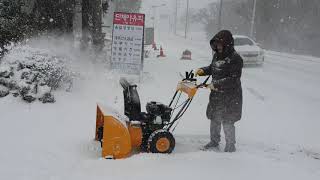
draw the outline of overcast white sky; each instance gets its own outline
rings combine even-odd
[[[151,13],[152,13],[151,6],[156,5],[166,4],[166,7],[163,7],[162,10],[165,10],[169,12],[167,13],[173,13],[173,9],[175,8],[175,0],[143,0],[142,8],[142,12],[146,14]],[[190,4],[190,8],[200,8],[204,7],[211,2],[218,1],[216,0],[189,0]],[[186,5],[187,0],[178,0],[179,3],[181,8],[185,7]]]
[[[164,4],[166,5],[164,6],[156,9],[156,16],[158,19],[160,15],[168,15],[172,18],[173,18],[175,10],[176,2],[176,0],[142,0],[142,4],[141,13],[147,14],[146,15],[146,21],[147,25],[151,25],[152,21],[150,18],[153,16],[153,11],[152,6],[156,6]],[[190,9],[199,9],[204,7],[211,2],[219,1],[221,0],[189,0],[189,3]],[[181,13],[185,12],[187,3],[187,0],[178,0],[178,16],[181,16]]]

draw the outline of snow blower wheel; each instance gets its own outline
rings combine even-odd
[[[153,153],[158,153],[169,154],[174,150],[175,146],[175,140],[173,136],[170,132],[163,130],[159,130],[154,132],[149,136],[148,143],[149,151]]]

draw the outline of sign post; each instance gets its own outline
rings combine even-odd
[[[143,69],[143,62],[144,40],[144,34],[145,16],[144,14],[132,13],[115,12],[114,14],[113,25],[111,59],[111,68],[117,70],[121,73],[130,74],[140,75]]]

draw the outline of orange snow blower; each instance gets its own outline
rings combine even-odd
[[[209,79],[209,76],[202,84],[198,84],[192,72],[186,72],[186,75],[184,79],[178,83],[176,91],[168,106],[158,102],[149,102],[146,106],[146,112],[141,112],[141,108],[140,99],[137,90],[137,86],[129,83],[125,79],[121,79],[120,83],[123,88],[124,102],[124,113],[125,117],[121,117],[121,115],[114,112],[100,104],[98,104],[97,108],[96,123],[95,140],[101,142],[102,152],[102,157],[110,159],[119,159],[128,157],[135,150],[154,153],[171,153],[175,147],[175,139],[172,133],[177,125],[178,120],[182,117],[190,105],[194,96],[199,88],[207,87],[206,83]],[[180,102],[181,94],[186,94],[186,100]]]

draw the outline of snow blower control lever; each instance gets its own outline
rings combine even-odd
[[[189,107],[196,93],[199,88],[206,88],[207,86],[206,82],[207,83],[210,77],[209,75],[201,84],[197,84],[197,79],[194,78],[194,74],[192,70],[190,72],[186,72],[186,77],[180,82],[179,82],[175,93],[169,105],[169,108],[173,106],[173,110],[172,114],[173,114],[175,110],[179,109],[178,112],[166,128],[169,132],[175,123],[176,124],[172,130],[173,132],[178,124],[179,119],[182,117]],[[178,106],[182,93],[188,94],[188,98],[180,104]]]
[[[205,88],[209,77],[202,83],[198,84],[193,72],[185,72],[185,77],[178,84],[175,93],[169,105],[167,105],[153,101],[146,103],[146,112],[142,112],[139,95],[137,91],[137,85],[132,85],[125,79],[121,79],[120,83],[123,88],[124,104],[124,114],[128,118],[121,119],[121,117],[115,114],[110,113],[110,109],[106,108],[102,104],[98,104],[97,108],[96,125],[96,140],[101,142],[102,146],[102,156],[106,158],[111,158],[116,159],[128,157],[132,153],[133,149],[139,149],[140,151],[156,153],[171,153],[175,147],[175,139],[172,134],[179,121],[190,105],[194,96],[199,88]],[[181,95],[185,93],[186,100],[180,102]]]
[[[198,80],[194,78],[194,74],[192,69],[190,72],[186,71],[185,74],[185,79],[184,77],[183,81],[187,81],[185,80],[190,81],[196,82]]]

